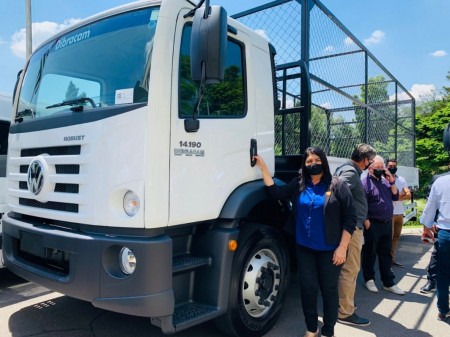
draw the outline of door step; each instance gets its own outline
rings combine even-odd
[[[172,334],[177,332],[197,325],[217,317],[224,313],[217,308],[200,303],[192,302],[187,302],[176,307],[173,315],[157,318],[152,318],[152,324],[160,327],[163,333],[168,334]]]
[[[217,311],[217,308],[202,304],[193,302],[183,304],[176,308],[173,317],[173,326],[177,326],[188,323],[190,321],[196,321],[200,320],[204,317],[210,317],[213,313]]]
[[[173,257],[172,262],[172,272],[174,275],[179,273],[188,272],[202,267],[211,265],[211,258],[206,256],[194,256],[190,254],[186,254],[182,255]]]

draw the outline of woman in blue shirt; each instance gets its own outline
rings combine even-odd
[[[338,280],[341,268],[346,259],[347,248],[356,223],[356,214],[353,206],[351,193],[347,185],[331,175],[328,161],[325,154],[320,148],[310,147],[305,151],[299,176],[287,185],[276,185],[273,180],[264,161],[260,156],[256,156],[257,164],[262,173],[264,182],[272,198],[277,199],[285,199],[290,198],[294,207],[287,224],[286,229],[295,239],[301,290],[301,299],[307,330],[304,337],[318,337],[318,317],[317,302],[319,288],[323,299],[323,320],[324,324],[321,330],[322,336],[333,336],[338,313]]]

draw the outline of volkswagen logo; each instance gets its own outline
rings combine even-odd
[[[39,160],[34,160],[30,165],[28,169],[27,176],[27,182],[28,190],[35,195],[37,195],[41,192],[44,182],[44,168],[42,164]]]

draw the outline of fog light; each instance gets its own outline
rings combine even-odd
[[[133,252],[129,248],[125,247],[124,247],[120,250],[119,257],[119,264],[122,271],[124,273],[128,275],[132,274],[135,270],[136,266],[136,258]]]
[[[131,191],[129,191],[124,195],[123,204],[124,210],[126,214],[132,217],[132,216],[136,215],[139,210],[140,206],[140,200],[138,196],[135,192]]]

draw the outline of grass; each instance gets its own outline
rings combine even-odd
[[[420,217],[421,216],[426,203],[426,199],[424,198],[420,198],[422,199],[416,199],[415,201],[417,205],[417,211],[416,218],[413,222],[413,220],[408,221],[404,226],[410,228],[417,228],[422,227],[422,226],[419,221]]]

